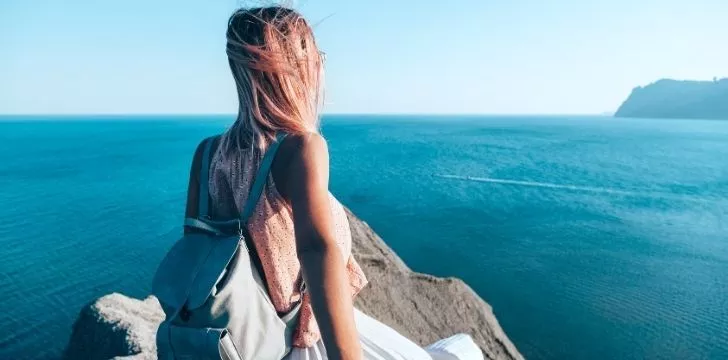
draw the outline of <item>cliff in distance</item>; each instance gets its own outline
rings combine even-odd
[[[490,307],[461,280],[453,278],[439,278],[411,271],[404,263],[367,224],[348,212],[353,239],[353,252],[371,282],[358,296],[355,306],[362,311],[388,325],[423,346],[456,333],[469,333],[483,352],[486,359],[510,360],[523,358],[501,328]],[[164,316],[156,299],[151,296],[144,300],[133,299],[120,294],[109,294],[91,303],[83,309],[73,327],[71,338],[64,354],[64,359],[154,359],[156,355],[154,335]]]
[[[663,79],[643,87],[636,87],[615,113],[615,117],[652,118],[708,119],[728,119],[728,77],[720,80],[708,81],[682,81]]]

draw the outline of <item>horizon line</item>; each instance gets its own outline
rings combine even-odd
[[[321,116],[609,116],[613,116],[612,112],[592,113],[494,113],[446,113],[436,112],[430,113],[416,112],[406,113],[402,112],[386,113],[350,113],[346,112],[342,113],[333,113],[322,113]],[[140,113],[133,112],[129,113],[0,113],[0,117],[10,117],[14,116],[23,117],[109,117],[139,117],[143,116],[156,117],[164,117],[177,116],[184,117],[207,116],[218,116],[233,117],[237,115],[236,113],[216,113],[212,112],[208,113]]]

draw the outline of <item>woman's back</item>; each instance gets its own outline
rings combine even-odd
[[[248,231],[253,240],[262,264],[271,300],[277,311],[281,313],[288,312],[300,301],[301,269],[297,254],[293,218],[291,207],[278,191],[274,178],[285,176],[285,166],[280,166],[288,157],[290,151],[296,151],[295,147],[282,145],[274,164],[274,171],[268,178],[266,186],[248,225]],[[251,147],[234,151],[217,150],[211,163],[209,185],[211,214],[215,220],[236,219],[247,199],[256,172],[261,162],[265,149],[259,150]],[[334,225],[336,242],[346,263],[350,286],[354,294],[366,285],[366,279],[361,269],[351,255],[351,235],[344,207],[329,193],[329,199]],[[309,296],[304,296],[300,317],[300,324],[294,338],[294,345],[300,347],[310,347],[320,339],[320,333],[312,312]]]

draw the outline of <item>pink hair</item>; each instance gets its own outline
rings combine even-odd
[[[226,50],[231,70],[236,84],[239,101],[239,111],[237,119],[230,129],[223,135],[220,148],[223,154],[228,151],[237,151],[245,147],[262,148],[280,131],[295,134],[318,132],[322,85],[322,57],[316,45],[312,29],[304,18],[294,10],[278,6],[237,10],[229,19]]]

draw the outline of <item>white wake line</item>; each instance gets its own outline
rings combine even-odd
[[[450,179],[470,181],[489,183],[512,185],[567,190],[589,192],[610,194],[627,196],[650,197],[678,198],[684,200],[695,200],[681,196],[677,196],[673,194],[642,192],[636,192],[616,189],[559,184],[538,182],[481,177],[449,175],[434,175],[438,177]]]

